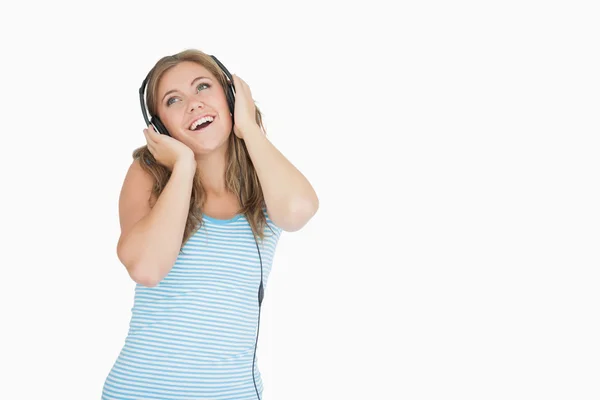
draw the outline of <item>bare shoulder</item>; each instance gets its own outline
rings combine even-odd
[[[121,230],[121,238],[140,220],[151,211],[150,200],[152,192],[153,181],[153,177],[146,171],[142,167],[139,160],[134,160],[126,173],[120,194],[119,201],[119,215]]]

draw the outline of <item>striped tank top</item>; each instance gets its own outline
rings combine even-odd
[[[281,232],[264,211],[267,221],[264,241],[258,240],[260,255],[250,226],[244,215],[238,215],[227,221],[204,216],[202,225],[185,244],[170,272],[156,287],[149,287],[136,284],[129,330],[123,346],[104,383],[101,400],[140,400],[144,399],[169,400],[241,400],[262,398],[263,385],[258,365],[258,354],[255,350],[259,328],[258,290],[261,277],[260,258],[262,260],[262,276],[265,293],[275,251]]]

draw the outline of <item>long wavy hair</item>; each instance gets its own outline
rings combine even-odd
[[[265,204],[261,186],[244,141],[236,136],[232,128],[229,137],[226,159],[225,181],[226,189],[237,196],[240,200],[241,208],[238,213],[244,215],[248,221],[255,237],[264,240],[264,228],[268,226],[264,212]],[[182,62],[189,61],[200,64],[213,74],[225,92],[228,83],[225,74],[210,56],[200,50],[188,49],[171,56],[165,56],[156,63],[149,76],[146,92],[146,104],[151,115],[157,115],[157,109],[158,85],[165,72]],[[134,160],[139,160],[141,167],[153,177],[154,182],[149,202],[152,208],[171,177],[171,172],[168,168],[157,162],[146,145],[134,150],[132,154]],[[188,240],[202,225],[203,208],[206,200],[206,194],[198,173],[196,172],[192,188],[189,210],[180,251]],[[262,122],[262,113],[255,104],[256,109],[255,118],[258,125],[266,136],[266,131]]]

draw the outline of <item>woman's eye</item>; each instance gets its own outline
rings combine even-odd
[[[166,105],[169,106],[176,102],[176,101],[181,100],[177,97],[172,97],[167,100]],[[202,87],[204,87],[209,88],[211,85],[207,83],[200,83],[197,87],[197,92],[201,91]]]
[[[178,100],[178,98],[174,97],[172,97],[168,99],[166,105],[169,106],[175,102],[175,100]]]
[[[197,87],[197,91],[200,91],[200,89],[202,86],[206,86],[207,88],[211,86],[210,85],[206,83],[200,83]]]

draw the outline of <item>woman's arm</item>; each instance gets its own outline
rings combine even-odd
[[[135,282],[148,287],[156,286],[169,272],[174,264],[179,253],[189,210],[190,199],[195,171],[195,162],[181,162],[175,164],[170,179],[152,208],[148,204],[153,182],[151,177],[139,166],[139,160],[135,160],[129,170],[122,188],[119,204],[121,227],[121,234],[117,247],[118,257],[126,268],[130,276]]]
[[[267,138],[260,128],[256,126],[243,133],[243,139],[245,143],[261,184],[269,217],[277,226],[286,231],[296,231],[303,227],[314,215],[317,211],[319,206],[319,200],[312,186],[299,170],[295,168]]]

